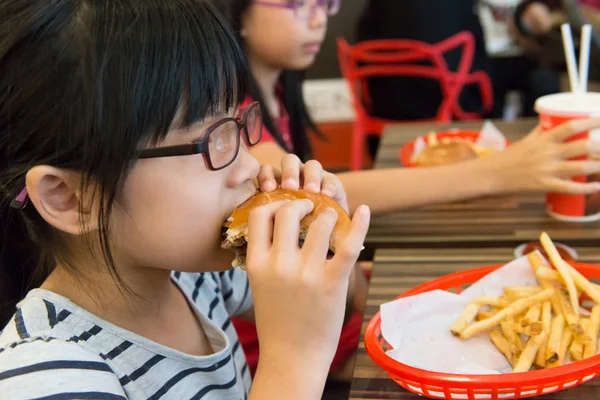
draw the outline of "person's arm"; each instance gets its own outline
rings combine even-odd
[[[359,204],[368,204],[373,214],[400,210],[432,204],[464,200],[483,196],[519,192],[532,192],[592,193],[600,191],[598,185],[591,183],[578,183],[571,181],[571,177],[600,172],[600,161],[568,161],[574,157],[600,153],[600,142],[582,140],[566,143],[566,139],[577,133],[600,128],[600,118],[568,122],[543,134],[538,127],[525,138],[513,144],[503,151],[480,159],[441,167],[425,168],[399,168],[348,172],[338,174],[346,192],[351,213]],[[280,165],[280,159],[288,153],[279,148],[260,144],[251,152],[263,164],[277,160],[276,165]]]
[[[442,202],[447,202],[492,194],[493,190],[490,169],[479,161],[470,162],[435,168],[402,168],[367,170],[348,172],[336,174],[342,183],[347,194],[350,210],[355,210],[358,205],[367,204],[373,214],[381,213]],[[281,159],[287,154],[274,141],[253,147],[252,153],[260,163],[277,167],[281,164]],[[397,184],[390,185],[390,181]],[[460,178],[460,184],[457,183]]]
[[[250,393],[249,400],[280,399],[298,400],[313,399],[321,399],[327,377],[327,369],[323,368],[319,368],[321,363],[316,363],[304,358],[296,359],[291,355],[270,361],[263,359],[261,355]]]
[[[443,167],[425,168],[402,168],[367,170],[337,174],[346,190],[351,211],[362,202],[370,206],[373,214],[377,214],[438,203],[454,201],[489,195],[495,192],[491,168],[478,160]]]

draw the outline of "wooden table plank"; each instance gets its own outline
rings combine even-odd
[[[366,245],[372,248],[391,247],[410,247],[422,245],[430,246],[435,243],[445,247],[448,243],[464,246],[485,246],[491,242],[512,245],[538,238],[539,231],[547,231],[555,239],[574,245],[592,245],[600,235],[600,223],[575,224],[559,222],[547,216],[545,212],[545,196],[541,194],[528,194],[515,196],[482,199],[459,203],[424,207],[419,209],[381,215],[373,218]],[[401,166],[398,154],[403,145],[421,135],[450,128],[477,129],[481,127],[482,122],[458,122],[451,125],[427,124],[409,124],[389,126],[384,133],[376,162],[376,168],[388,168]],[[538,124],[536,119],[525,119],[512,122],[495,122],[499,129],[503,131],[508,139],[513,142],[519,140]]]
[[[506,263],[513,258],[514,247],[497,245],[489,247],[458,248],[454,247],[389,249],[377,250],[375,257],[363,328],[363,333],[366,324],[379,309],[380,305],[391,300],[411,288],[441,276],[457,271],[489,265]],[[367,399],[394,399],[409,400],[424,399],[405,390],[393,382],[384,371],[374,364],[364,349],[364,343],[361,337],[350,395],[350,400]],[[535,399],[570,400],[595,399],[600,398],[600,378],[578,387],[555,394],[538,397]],[[575,247],[582,262],[600,264],[600,248],[593,246]]]

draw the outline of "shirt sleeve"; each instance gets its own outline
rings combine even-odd
[[[249,310],[253,307],[253,299],[249,284],[247,273],[239,268],[233,268],[233,269],[219,273],[221,289],[226,309],[230,316],[234,317],[242,314]]]
[[[87,351],[74,343],[48,338],[37,338],[22,342],[14,343],[5,348],[0,348],[0,397],[15,400],[39,398],[66,399],[98,399],[121,400],[128,399],[117,377],[106,362],[97,355]]]

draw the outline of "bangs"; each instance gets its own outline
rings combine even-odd
[[[115,93],[109,90],[112,100],[119,104],[125,120],[115,121],[121,129],[126,128],[129,137],[138,135],[138,142],[162,140],[171,128],[186,128],[201,120],[225,113],[242,102],[246,94],[247,68],[244,54],[226,21],[206,0],[144,0],[144,6],[140,7],[137,1],[125,0],[112,5],[119,9],[96,15],[120,14],[119,18],[97,22],[98,29],[108,29],[97,37],[106,37],[106,43],[98,43],[99,48],[96,54],[105,54],[108,59],[105,65],[105,84],[113,79],[123,81],[115,82]],[[110,124],[104,127],[110,129],[115,125]],[[112,32],[121,32],[125,35],[117,35]]]

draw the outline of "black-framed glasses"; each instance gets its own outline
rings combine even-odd
[[[138,151],[136,157],[141,159],[202,154],[207,168],[214,171],[222,169],[232,164],[238,155],[240,146],[240,137],[248,147],[258,144],[262,135],[262,119],[260,106],[258,102],[254,102],[242,110],[239,118],[231,117],[224,118],[207,128],[205,137],[200,140],[181,145],[144,149]]]

